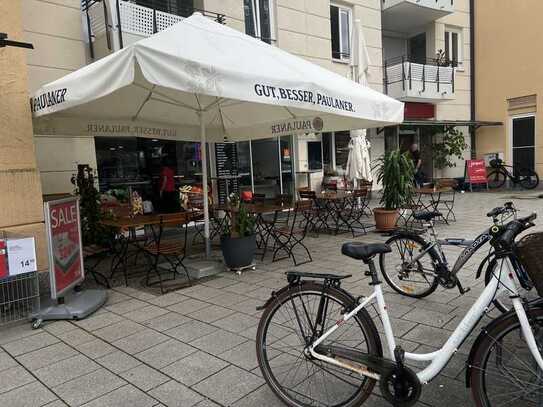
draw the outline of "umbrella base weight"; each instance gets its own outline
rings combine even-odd
[[[241,275],[243,271],[250,270],[254,271],[255,269],[256,271],[256,263],[252,263],[252,264],[245,266],[237,268],[227,268],[228,271],[234,272],[239,275]]]
[[[33,316],[33,327],[38,328],[42,321],[51,320],[78,320],[83,319],[95,312],[107,301],[107,293],[105,290],[93,289],[88,290],[74,291],[68,294],[60,300],[48,300],[42,302],[40,312]]]

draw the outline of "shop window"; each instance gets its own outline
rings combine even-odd
[[[273,16],[273,0],[244,0],[244,8],[245,28],[246,34],[250,35],[270,44],[274,41]]]
[[[334,4],[330,4],[330,10],[332,54],[332,58],[340,60],[347,60],[350,58],[351,48],[351,41],[350,36],[352,21],[352,10],[347,7]]]
[[[349,149],[348,147],[350,139],[350,131],[341,131],[339,132],[335,132],[334,137],[334,143],[335,159],[336,169],[346,170],[347,161],[348,159]]]
[[[241,191],[252,191],[252,182],[251,159],[251,145],[250,141],[245,141],[237,143],[238,167],[238,173],[240,176],[239,183]]]

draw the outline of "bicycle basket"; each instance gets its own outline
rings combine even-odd
[[[517,255],[522,265],[528,274],[540,297],[543,297],[543,262],[541,258],[541,254],[543,251],[543,232],[539,232],[526,235],[516,244],[516,249]]]

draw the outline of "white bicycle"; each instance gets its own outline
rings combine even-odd
[[[537,215],[533,214],[496,229],[491,241],[501,262],[493,277],[441,349],[431,353],[408,353],[396,344],[378,274],[373,259],[376,255],[389,252],[391,248],[385,244],[345,243],[342,248],[343,254],[362,261],[370,267],[366,273],[374,290],[370,296],[355,298],[341,287],[341,280],[350,276],[296,272],[287,272],[288,285],[276,293],[259,309],[264,309],[257,333],[257,356],[263,376],[276,395],[288,406],[359,406],[369,397],[375,384],[379,381],[381,394],[395,406],[413,406],[421,395],[421,385],[429,382],[440,373],[486,312],[496,295],[503,291],[508,292],[514,309],[494,320],[482,330],[472,347],[467,363],[466,380],[477,406],[543,406],[543,360],[540,352],[543,345],[543,301],[526,301],[519,297],[517,287],[526,283],[526,273],[509,260],[515,246],[514,239],[522,231],[532,226]],[[387,345],[388,358],[384,357],[380,338],[375,324],[365,307],[376,302]],[[416,373],[404,363],[408,361],[428,362],[426,367]]]

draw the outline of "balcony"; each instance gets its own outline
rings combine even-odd
[[[384,62],[384,86],[386,94],[401,101],[438,103],[442,101],[453,100],[455,97],[455,63],[446,61],[438,61],[434,59],[412,62],[409,57],[403,56],[387,60]]]
[[[109,2],[101,0],[82,0],[82,10],[87,30],[90,55],[92,59],[100,58],[110,53],[167,28],[181,21],[194,12],[198,12],[220,23],[225,24],[225,15],[192,8],[185,8],[177,7],[175,2],[168,0],[138,0],[136,5],[136,0],[114,0]]]
[[[406,33],[417,27],[425,26],[425,25],[454,12],[454,0],[382,0],[382,26],[383,30],[393,31]]]

